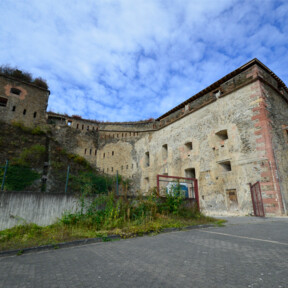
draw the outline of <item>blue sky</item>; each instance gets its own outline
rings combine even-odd
[[[258,58],[284,81],[288,85],[288,1],[268,0],[158,0],[90,0],[56,0],[0,0],[1,25],[0,30],[0,64],[7,64],[32,73],[34,77],[41,77],[47,80],[51,92],[48,109],[55,112],[80,115],[84,118],[108,121],[131,121],[158,117],[172,108],[245,63],[254,58]]]

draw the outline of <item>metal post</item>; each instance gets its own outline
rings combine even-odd
[[[197,179],[194,179],[194,186],[195,192],[195,196],[197,203],[198,209],[200,212],[200,203],[199,196],[198,187],[198,183]]]
[[[68,185],[69,175],[70,167],[68,164],[67,171],[66,183],[65,188],[65,195],[67,192]]]
[[[1,191],[5,190],[4,189],[5,180],[8,166],[8,160],[6,160],[6,163],[4,171],[3,179],[2,180]]]
[[[116,172],[116,195],[118,196],[119,195],[119,191],[118,180],[118,169]]]

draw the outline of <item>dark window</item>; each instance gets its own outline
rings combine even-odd
[[[20,90],[16,88],[11,88],[10,91],[10,93],[12,93],[16,95],[20,95],[21,94],[21,90]]]
[[[113,166],[111,169],[111,172],[113,172]]]
[[[114,151],[112,151],[112,156],[114,156]]]
[[[26,109],[23,110],[23,115],[26,115]]]
[[[34,112],[33,114],[33,118],[36,118],[37,114],[37,112]]]
[[[103,153],[103,160],[105,157],[105,153]]]
[[[222,167],[223,168],[222,171],[225,172],[232,171],[231,164],[231,162],[229,161],[224,161],[219,163]]]
[[[92,149],[90,149],[90,156],[92,153]]]
[[[76,129],[80,128],[79,127],[79,124],[77,124]]]
[[[167,159],[168,155],[168,146],[169,145],[166,144],[162,145],[162,156],[163,160]]]
[[[87,149],[85,147],[85,152],[84,152],[86,156]]]
[[[196,176],[195,168],[187,168],[189,169],[185,169],[185,177],[190,178],[194,178],[195,180]]]
[[[84,125],[82,125],[82,130],[84,130]]]
[[[222,131],[218,131],[216,134],[217,137],[221,140],[227,140],[228,138],[228,134],[227,130],[220,130]]]
[[[0,98],[0,106],[6,107],[7,105],[8,99],[1,97]]]
[[[95,149],[95,156],[97,153],[97,149]]]
[[[145,155],[145,162],[147,167],[151,166],[150,165],[150,159],[149,152],[146,152]]]
[[[192,150],[193,149],[193,145],[192,142],[189,142],[185,143],[186,150],[187,152]]]
[[[13,106],[12,111],[14,112],[16,110],[16,106]]]

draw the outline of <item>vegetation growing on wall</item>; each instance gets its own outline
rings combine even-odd
[[[32,77],[31,73],[19,70],[18,68],[13,68],[8,65],[3,65],[1,66],[0,67],[0,73],[4,75],[12,77],[18,80],[30,83],[41,88],[48,89],[48,85],[46,81],[47,80],[42,79],[41,77],[35,78]]]
[[[12,125],[22,131],[33,135],[45,135],[46,133],[41,127],[37,126],[33,128],[28,127],[26,126],[21,122],[14,121],[13,123],[12,121]]]
[[[28,148],[24,148],[19,157],[12,159],[12,163],[15,165],[25,166],[23,167],[37,166],[34,164],[38,164],[41,159],[42,159],[45,152],[46,151],[45,146],[37,144],[35,144]]]

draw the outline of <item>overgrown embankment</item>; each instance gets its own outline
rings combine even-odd
[[[7,160],[9,161],[8,169],[5,180],[5,185],[4,190],[9,191],[23,191],[61,193],[78,193],[83,187],[87,190],[88,188],[95,193],[105,191],[107,192],[111,190],[112,181],[111,177],[100,174],[83,157],[73,154],[67,152],[58,142],[54,140],[53,135],[49,130],[48,125],[43,131],[40,127],[32,128],[28,128],[17,122],[12,125],[1,123],[0,148],[0,166],[4,166]],[[66,189],[67,171],[69,165],[69,178],[67,190]],[[0,171],[0,177],[1,183],[4,173],[3,167]]]
[[[178,228],[202,224],[213,224],[218,225],[223,222],[210,217],[206,217],[199,212],[196,206],[187,206],[181,195],[173,196],[169,195],[165,198],[158,197],[155,191],[151,191],[150,195],[144,198],[140,195],[135,198],[119,197],[112,193],[99,195],[93,198],[88,195],[82,194],[79,199],[78,205],[78,210],[71,212],[66,212],[55,224],[44,227],[33,224],[20,225],[0,232],[0,251],[52,244],[57,245],[58,243],[86,238],[104,237],[104,241],[108,235],[118,235],[123,238],[131,237],[148,233],[157,233],[166,228]]]

